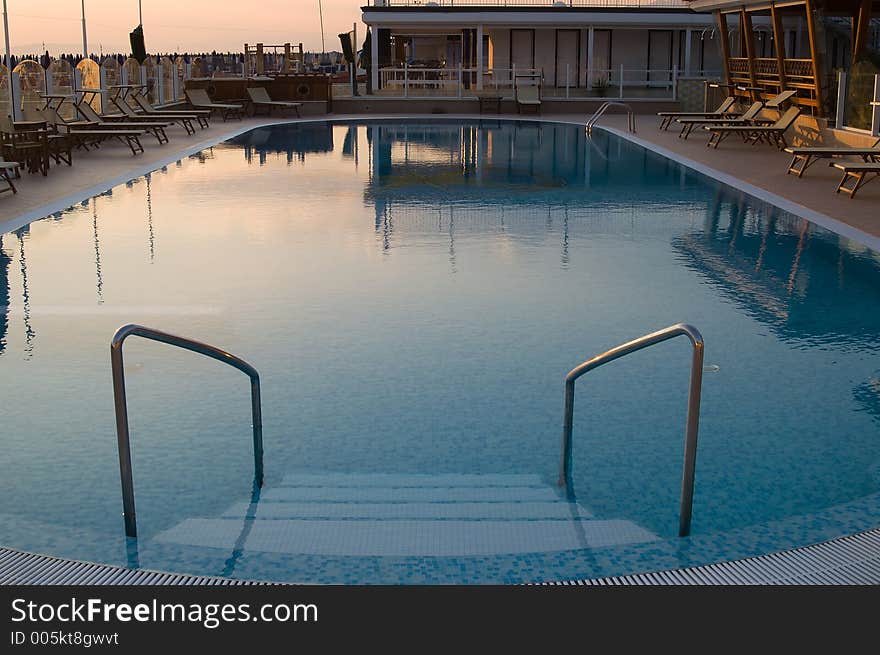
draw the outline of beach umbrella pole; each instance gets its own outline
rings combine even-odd
[[[13,88],[13,75],[8,24],[7,9],[7,0],[3,0],[3,20],[6,58],[8,82],[8,87],[10,107],[10,116],[13,121],[15,118],[15,96]]]

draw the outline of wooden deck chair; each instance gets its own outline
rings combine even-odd
[[[794,123],[801,112],[798,107],[794,106],[788,109],[776,122],[768,126],[740,125],[720,126],[706,125],[702,128],[711,133],[707,146],[716,149],[721,142],[732,134],[737,134],[743,137],[744,141],[753,143],[764,142],[777,146],[781,151],[788,146],[784,134]]]
[[[239,104],[225,103],[214,103],[209,97],[206,90],[202,89],[187,89],[185,93],[190,104],[197,109],[208,109],[212,111],[218,111],[226,122],[230,115],[241,120],[243,107]]]
[[[870,146],[861,148],[848,146],[804,147],[787,147],[785,151],[794,156],[788,168],[787,174],[795,173],[799,179],[811,165],[820,159],[853,156],[861,157],[864,162],[875,162],[880,161],[880,138]]]
[[[788,91],[783,91],[765,102],[765,108],[781,111],[783,105],[796,95],[796,91],[792,90],[786,90]]]
[[[75,104],[77,110],[83,118],[94,126],[104,129],[126,129],[152,133],[161,145],[169,141],[164,129],[168,123],[156,121],[132,121],[126,116],[98,115],[88,102],[80,101]]]
[[[727,114],[738,115],[735,105],[736,99],[732,96],[728,96],[714,111],[704,112],[678,112],[674,111],[658,112],[657,116],[661,118],[659,130],[666,130],[673,120],[680,118],[724,118]]]
[[[698,118],[688,117],[674,119],[682,125],[679,135],[679,138],[687,139],[697,125],[738,125],[773,124],[773,120],[758,118],[765,105],[760,101],[752,103],[742,114],[731,114],[727,116],[719,118]]]
[[[184,128],[188,135],[195,135],[195,130],[189,118],[185,117],[167,115],[162,117],[148,115],[136,112],[134,108],[125,100],[120,98],[113,98],[112,101],[116,107],[120,110],[120,119],[124,118],[132,122],[164,122],[165,128],[177,123]]]
[[[140,93],[131,95],[144,113],[144,115],[153,116],[160,120],[164,117],[182,117],[191,120],[196,120],[202,129],[206,129],[210,126],[208,120],[211,114],[211,110],[199,110],[195,109],[185,110],[162,109],[154,107],[143,94]]]
[[[255,116],[258,108],[263,108],[267,110],[267,115],[271,115],[272,110],[276,108],[280,110],[287,109],[293,109],[296,113],[297,117],[301,117],[300,110],[302,103],[298,102],[278,101],[272,99],[264,87],[247,87],[247,91],[254,109]]]
[[[518,113],[523,113],[525,109],[539,115],[541,109],[541,94],[540,83],[533,83],[519,84],[515,82],[514,86],[515,100]],[[533,76],[524,76],[533,79]]]
[[[145,133],[143,129],[133,129],[119,126],[119,124],[106,124],[112,127],[105,127],[100,124],[80,122],[69,124],[60,116],[54,108],[41,109],[42,114],[47,118],[47,122],[53,126],[57,134],[66,136],[72,140],[74,145],[87,150],[91,147],[100,148],[100,143],[109,139],[116,139],[126,144],[134,155],[145,152],[139,138]]]
[[[852,162],[830,162],[830,165],[842,171],[843,176],[835,191],[837,193],[843,192],[847,194],[852,198],[855,196],[858,190],[870,181],[880,176],[880,162],[864,162],[860,163]],[[848,186],[847,185],[851,180],[852,184]]]

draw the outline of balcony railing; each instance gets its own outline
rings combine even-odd
[[[653,9],[657,8],[676,9],[689,9],[689,2],[682,0],[372,0],[372,7],[460,7],[549,7],[624,8],[640,8]]]

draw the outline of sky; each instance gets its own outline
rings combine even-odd
[[[241,52],[245,43],[302,43],[306,51],[321,51],[321,32],[318,0],[142,0],[145,45],[149,53],[219,51]],[[12,53],[41,52],[47,48],[52,55],[64,52],[80,52],[82,43],[81,0],[6,0]],[[91,52],[130,52],[129,33],[138,23],[138,0],[85,0],[88,45]],[[367,4],[367,0],[320,0],[323,11],[325,50],[341,50],[337,34],[351,30],[353,22],[358,22],[358,40],[362,41],[366,29],[360,21],[360,6]]]

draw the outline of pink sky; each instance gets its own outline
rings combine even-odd
[[[242,51],[244,43],[303,43],[306,50],[321,51],[321,34],[317,0],[142,0],[145,39],[148,52],[191,51]],[[51,54],[81,50],[81,0],[7,0],[12,51],[16,53],[39,51],[44,42]],[[129,50],[128,34],[138,23],[138,0],[85,0],[89,50],[111,52]],[[360,6],[368,4],[366,0],[322,0],[326,50],[340,50],[337,33],[351,30],[353,22],[358,21],[358,40],[362,41],[365,27],[360,22]]]

